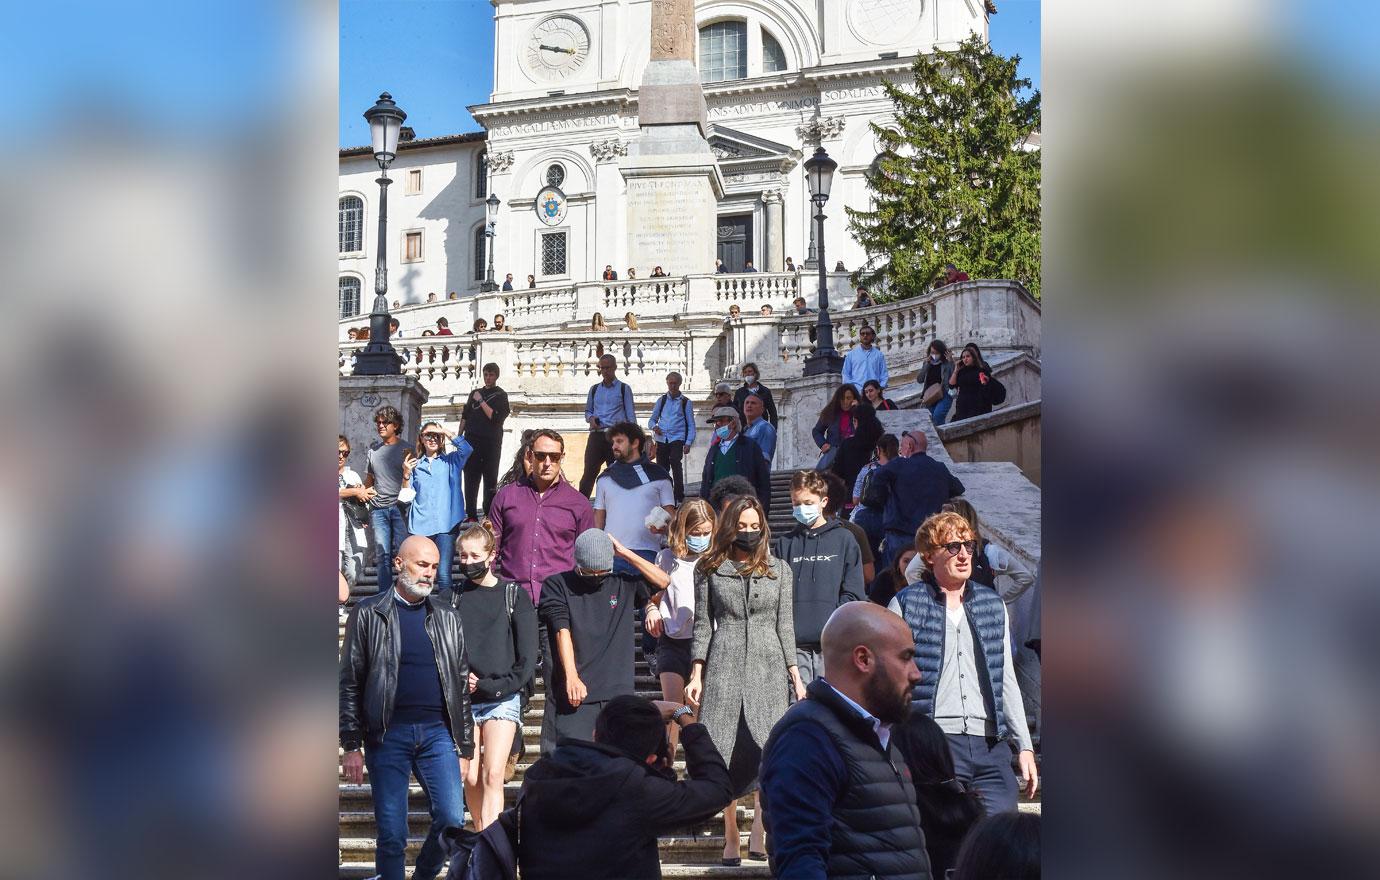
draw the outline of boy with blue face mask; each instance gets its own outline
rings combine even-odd
[[[790,565],[794,580],[793,605],[797,663],[802,680],[807,683],[824,672],[820,643],[823,627],[834,610],[844,603],[864,599],[865,591],[861,553],[856,539],[839,521],[825,515],[829,500],[828,485],[820,471],[808,470],[795,473],[791,485],[792,513],[798,524],[793,530],[774,539],[772,553]]]

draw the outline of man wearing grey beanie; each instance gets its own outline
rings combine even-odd
[[[635,640],[634,635],[634,611],[649,602],[649,588],[642,578],[612,577],[616,544],[608,533],[598,528],[583,531],[574,542],[574,569],[547,577],[542,586],[538,611],[548,633],[543,672],[547,693],[541,733],[541,754],[550,754],[562,738],[589,740],[593,735],[595,720],[605,704],[617,696],[634,693]],[[619,545],[618,555],[634,555]]]

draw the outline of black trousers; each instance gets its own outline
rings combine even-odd
[[[680,504],[684,499],[683,459],[685,446],[684,441],[657,442],[655,462],[672,473],[674,498],[676,504]]]
[[[579,485],[579,492],[586,497],[590,497],[596,480],[604,466],[612,462],[613,456],[611,444],[603,429],[589,432],[584,457],[584,470]]]
[[[478,501],[481,479],[484,485],[484,496],[483,511],[487,514],[491,506],[496,489],[500,465],[501,437],[491,439],[466,437],[473,450],[464,467],[464,487],[466,511],[467,516],[479,519]]]

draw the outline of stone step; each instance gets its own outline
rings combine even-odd
[[[716,863],[684,864],[669,861],[663,856],[660,876],[677,880],[736,880],[740,878],[770,878],[771,874],[766,862],[748,860],[745,855],[742,865],[734,868],[726,867]],[[341,880],[366,880],[375,876],[371,853],[367,861],[341,863],[338,876]],[[414,868],[409,863],[405,869],[406,876],[412,878]],[[579,879],[572,876],[572,880]]]
[[[698,835],[675,835],[658,838],[658,850],[663,860],[672,860],[681,864],[720,863],[724,843],[721,835],[711,835],[706,833]],[[373,862],[375,843],[374,837],[344,837],[339,840],[340,859],[345,862]],[[424,841],[425,834],[409,836],[406,852],[408,862],[414,860]],[[740,835],[742,849],[745,855],[748,841],[748,833],[741,830]]]

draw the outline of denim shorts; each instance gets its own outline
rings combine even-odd
[[[520,693],[515,693],[501,700],[489,702],[472,702],[472,712],[474,723],[480,725],[486,722],[495,720],[510,721],[521,726],[521,697]]]

